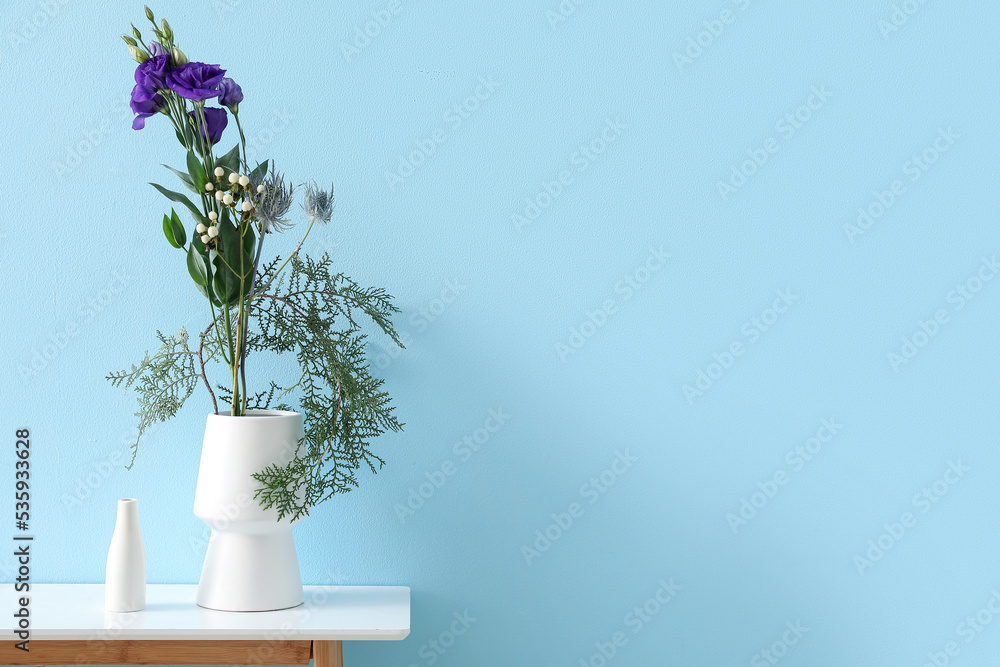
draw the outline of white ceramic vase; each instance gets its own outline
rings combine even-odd
[[[207,419],[193,513],[212,528],[197,594],[197,604],[207,608],[229,611],[266,611],[293,607],[303,603],[304,598],[292,531],[293,522],[286,518],[279,522],[276,508],[263,510],[254,495],[261,484],[251,476],[273,464],[282,465],[293,459],[299,441],[303,436],[303,416],[295,411],[250,411],[241,417],[210,413]]]
[[[107,558],[105,590],[105,610],[111,612],[131,612],[143,610],[145,606],[146,578],[146,568],[145,553],[139,521],[138,510],[138,499],[119,499],[117,509],[117,518]]]

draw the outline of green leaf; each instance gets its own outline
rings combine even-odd
[[[190,176],[184,172],[175,169],[167,165],[163,164],[163,166],[171,171],[176,174],[186,187],[197,194],[201,194],[202,191],[198,191],[191,180]]]
[[[227,296],[228,291],[226,278],[223,272],[227,270],[217,257],[213,263],[217,269],[213,276],[213,283],[212,287],[215,293],[221,296]],[[221,265],[221,271],[219,269]]]
[[[208,284],[208,270],[205,256],[200,254],[196,248],[196,244],[192,242],[189,248],[187,256],[187,267],[192,278],[196,284],[203,287]]]
[[[187,154],[187,166],[191,181],[196,187],[199,193],[203,192],[208,179],[206,172],[202,164],[192,151],[189,150]]]
[[[204,223],[205,221],[204,217],[196,206],[184,195],[167,189],[160,185],[153,183],[149,183],[170,200],[185,205],[192,214],[196,221]]]
[[[251,225],[248,225],[243,238],[244,262],[246,262],[249,257],[249,264],[252,270],[252,266],[255,255],[256,247],[255,249],[256,241],[255,234]],[[249,269],[247,273],[249,276]]]
[[[219,222],[218,229],[219,255],[214,258],[215,275],[213,279],[213,287],[218,295],[224,298],[227,303],[235,303],[240,299],[241,278],[246,279],[252,267],[252,258],[248,263],[243,252],[242,241],[238,229],[230,222]],[[241,257],[243,261],[241,266]]]
[[[183,244],[177,242],[171,222],[171,218],[164,214],[163,221],[163,232],[169,243],[175,248],[181,248]]]
[[[243,250],[244,256],[243,260],[246,271],[246,287],[248,291],[251,287],[249,281],[250,277],[253,272],[253,266],[256,253],[256,239],[252,225],[248,225],[243,238]]]
[[[218,224],[219,234],[219,238],[222,242],[220,251],[231,268],[232,274],[237,280],[241,277],[245,277],[249,275],[250,267],[246,265],[245,258],[241,265],[241,253],[243,249],[243,240],[236,226],[229,222]]]
[[[217,224],[217,228],[219,232],[218,239],[219,242],[218,247],[219,252],[226,256],[226,261],[232,264],[229,260],[229,255],[234,253],[231,253],[230,249],[234,244],[238,249],[239,243],[238,232],[233,224],[227,220],[220,220]],[[237,263],[233,268],[239,268]]]
[[[213,276],[213,288],[217,296],[224,299],[225,303],[230,304],[236,303],[239,299],[240,295],[240,282],[237,276],[230,271],[222,261],[218,255],[213,262],[216,270]]]
[[[175,211],[172,208],[171,213],[170,222],[172,229],[174,239],[180,243],[175,247],[183,247],[184,243],[183,242],[186,238],[186,233],[180,220]]]
[[[233,149],[220,158],[216,159],[216,165],[221,166],[228,171],[239,171],[239,145],[236,145]]]
[[[196,284],[196,287],[200,293],[207,298],[211,298],[206,287],[202,285]],[[217,300],[213,300],[214,303],[215,301],[217,306],[218,305],[216,301]]]
[[[251,173],[250,178],[252,183],[258,183],[262,181],[267,172],[269,160],[265,160],[265,161],[257,166]]]
[[[217,307],[221,307],[223,305],[221,301],[216,297],[214,293],[210,295],[207,287],[205,286],[196,284],[196,287],[201,294],[207,298],[211,299],[212,303]]]

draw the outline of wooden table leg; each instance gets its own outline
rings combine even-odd
[[[342,641],[312,641],[312,651],[313,667],[343,667]]]

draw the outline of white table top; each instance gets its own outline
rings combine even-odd
[[[41,640],[245,640],[264,639],[287,640],[401,640],[410,633],[410,592],[408,587],[332,586],[305,586],[305,604],[291,609],[266,612],[224,612],[200,608],[195,603],[197,585],[148,584],[145,611],[129,613],[109,613],[104,611],[104,584],[32,584],[30,594],[31,638]],[[13,584],[2,584],[2,591],[5,640],[13,636],[15,603],[23,594],[14,593]]]

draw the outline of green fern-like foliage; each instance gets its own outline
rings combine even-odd
[[[139,365],[132,365],[131,369],[109,374],[107,378],[115,387],[134,388],[138,397],[139,408],[135,414],[139,418],[137,439],[131,447],[132,456],[127,468],[131,469],[137,454],[139,441],[146,430],[156,422],[163,422],[174,417],[193,392],[201,375],[195,368],[196,353],[188,348],[189,335],[183,327],[176,336],[168,337],[156,331],[162,347],[152,356],[147,352]]]
[[[375,473],[385,462],[371,450],[371,441],[386,431],[399,431],[403,425],[395,418],[388,394],[382,388],[383,381],[372,376],[364,352],[366,338],[360,323],[368,319],[399,345],[399,340],[389,318],[398,310],[383,289],[362,287],[341,273],[329,273],[329,256],[318,259],[293,257],[288,274],[275,279],[276,260],[262,268],[260,282],[262,290],[253,297],[250,308],[251,329],[247,339],[248,352],[294,353],[300,372],[297,382],[286,388],[274,384],[254,401],[260,408],[286,408],[293,397],[305,417],[305,435],[292,461],[285,466],[271,466],[254,476],[262,485],[256,496],[263,508],[276,507],[280,517],[300,518],[314,506],[357,485],[356,471],[363,467]]]

